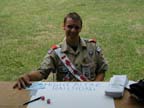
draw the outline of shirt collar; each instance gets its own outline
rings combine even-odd
[[[65,37],[61,45],[61,51],[64,52],[68,51],[69,50],[69,46],[66,42],[66,41]],[[84,47],[85,49],[86,47],[86,43],[84,39],[82,38],[80,38],[80,46]]]

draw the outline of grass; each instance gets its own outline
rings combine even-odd
[[[144,0],[80,0],[82,1],[74,0],[0,0],[0,80],[8,81],[12,81],[17,80],[18,76],[30,71],[38,68],[43,58],[47,51],[53,44],[58,43],[64,38],[64,33],[62,29],[63,18],[68,12],[75,11],[79,13],[82,17],[84,22],[83,29],[81,33],[81,37],[92,38],[96,38],[103,50],[104,54],[108,61],[109,65],[109,70],[106,75],[106,80],[109,80],[112,75],[117,74],[127,74],[130,80],[136,80],[144,78],[144,19],[144,13],[143,15],[144,7]]]

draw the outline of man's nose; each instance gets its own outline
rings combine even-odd
[[[77,32],[77,30],[73,27],[71,30],[71,32]]]

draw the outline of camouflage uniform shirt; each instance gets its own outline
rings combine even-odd
[[[86,39],[80,38],[80,43],[78,46],[76,51],[74,51],[68,44],[67,46],[66,40],[59,44],[60,49],[61,47],[61,52],[65,53],[67,56],[79,71],[81,71],[83,75],[84,75],[91,81],[95,80],[97,74],[101,72],[105,72],[108,68],[108,66],[103,56],[101,49],[96,43],[96,42]],[[50,72],[54,72],[56,75],[56,80],[59,81],[64,81],[64,78],[66,75],[70,77],[69,81],[77,81],[77,80],[69,71],[64,65],[57,55],[56,54],[54,50],[54,49],[51,48],[46,55],[39,69],[38,69],[43,76],[44,74],[45,79],[47,78],[50,73]]]

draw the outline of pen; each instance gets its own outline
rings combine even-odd
[[[41,97],[36,98],[25,103],[22,105],[26,105],[35,101],[40,100],[38,99],[44,100],[46,98],[43,96],[39,96]]]

